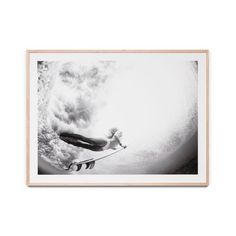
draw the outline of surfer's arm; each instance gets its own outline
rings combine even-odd
[[[118,143],[121,147],[126,148],[127,146],[122,144],[119,138],[115,135],[114,136],[114,137]]]

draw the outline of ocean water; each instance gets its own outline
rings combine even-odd
[[[123,142],[128,145],[128,149],[113,157],[99,162],[93,170],[83,170],[78,174],[112,174],[161,173],[175,170],[185,163],[190,151],[183,151],[183,157],[175,157],[175,153],[197,133],[197,64],[193,62],[168,62],[146,63],[142,61],[130,62],[118,60],[85,62],[77,61],[42,61],[38,63],[38,158],[61,171],[61,165],[66,166],[74,160],[82,160],[93,157],[99,157],[106,154],[93,152],[70,145],[59,139],[59,134],[63,132],[78,133],[92,137],[104,137],[109,128],[118,127],[123,133]]]

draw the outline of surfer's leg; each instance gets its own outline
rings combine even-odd
[[[60,137],[60,139],[69,144],[79,147],[87,149],[94,151],[102,151],[102,147],[101,146],[93,145],[85,143],[79,141],[74,139],[75,138],[65,137]]]
[[[77,138],[77,139],[89,144],[96,146],[98,146],[102,147],[106,145],[107,143],[108,142],[104,139],[100,138],[90,138],[83,136],[79,134],[73,134],[73,136],[71,137]]]
[[[102,147],[101,146],[97,146],[83,143],[79,143],[78,141],[78,147],[80,147],[91,150],[92,151],[103,151]]]
[[[60,135],[60,139],[67,143],[72,144],[76,143],[77,141],[74,139],[69,137],[61,136]]]
[[[73,138],[77,140],[81,140],[81,141],[90,143],[91,139],[90,141],[90,138],[88,138],[82,135],[73,133],[62,133],[61,132],[60,137],[66,137]]]
[[[79,134],[67,133],[61,133],[60,136],[61,140],[63,137],[67,137],[72,138],[76,140],[80,140],[89,144],[92,144],[93,145],[102,147],[106,145],[107,143],[108,142],[104,139],[93,138],[89,138]]]
[[[104,147],[107,143],[108,142],[104,139],[100,138],[89,138],[89,143],[90,143],[96,146]]]
[[[70,133],[62,132],[64,133],[60,133],[60,138],[63,137],[76,138],[77,139],[76,135],[77,137],[77,134]]]
[[[73,144],[75,146],[80,147],[86,149],[88,149],[94,151],[103,151],[102,148],[103,147],[88,144],[77,141],[77,142],[70,143]]]

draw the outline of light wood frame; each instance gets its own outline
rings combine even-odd
[[[142,187],[161,186],[180,186],[184,187],[191,186],[201,186],[205,187],[209,185],[209,50],[202,50],[26,50],[26,186],[56,186],[71,187],[76,186],[80,187],[85,186],[103,187],[110,186],[118,186],[123,187],[127,186],[132,187],[138,186]],[[111,183],[50,183],[31,183],[30,180],[30,54],[32,53],[186,53],[200,53],[206,54],[206,82],[206,109],[205,113],[206,123],[206,168],[206,181],[199,183],[194,182],[192,183],[188,182],[188,183],[182,182],[174,183],[168,182],[160,183],[162,182],[152,183]]]

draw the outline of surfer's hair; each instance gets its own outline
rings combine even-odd
[[[107,136],[107,138],[112,138],[117,131],[118,131],[118,128],[114,127],[110,129],[109,130]]]

